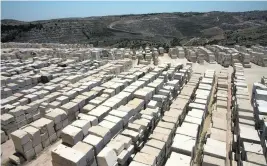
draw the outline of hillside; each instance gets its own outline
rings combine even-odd
[[[2,20],[1,29],[1,42],[23,42],[46,43],[89,43],[95,46],[131,47],[139,47],[148,44],[156,46],[185,45],[195,45],[216,44],[229,45],[240,44],[249,46],[255,44],[267,45],[267,11],[254,11],[250,12],[238,12],[234,13],[220,12],[198,13],[193,12],[187,13],[163,13],[132,15],[108,16],[99,17],[77,18],[56,19],[50,20],[27,22],[12,20]]]

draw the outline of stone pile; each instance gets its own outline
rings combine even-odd
[[[233,96],[235,96],[234,100],[233,121],[232,129],[233,133],[232,148],[232,160],[237,162],[237,164],[248,165],[266,165],[266,137],[264,136],[264,132],[259,132],[264,126],[265,113],[264,108],[266,100],[266,91],[261,89],[262,86],[254,84],[252,96],[252,101],[250,98],[247,85],[244,78],[244,69],[242,64],[238,63],[234,65],[233,83]],[[252,108],[250,100],[254,106]]]
[[[119,92],[112,101],[112,102],[107,100],[102,104],[97,107],[104,107],[100,109],[95,108],[85,114],[85,113],[78,114],[79,120],[83,117],[84,120],[91,123],[90,127],[84,123],[75,129],[76,132],[71,132],[63,131],[68,134],[71,141],[67,141],[67,139],[63,139],[64,146],[60,145],[54,150],[52,152],[52,161],[53,165],[69,162],[84,165],[84,159],[90,165],[98,164],[99,165],[114,165],[118,163],[120,165],[127,165],[132,158],[133,162],[129,164],[148,162],[154,161],[160,164],[164,162],[164,158],[166,154],[165,144],[157,139],[161,138],[157,136],[165,130],[155,128],[155,123],[162,127],[165,126],[174,127],[173,120],[177,118],[172,118],[172,112],[162,118],[167,122],[159,122],[160,117],[168,108],[169,99],[173,98],[174,91],[179,90],[179,81],[173,80],[174,73],[180,69],[183,65],[177,65],[168,69],[168,65],[166,64],[155,68],[151,71],[140,77],[136,77],[134,81]],[[75,153],[78,151],[84,153],[80,157],[69,159],[61,148],[62,148],[71,153]],[[155,139],[147,140],[150,133],[159,130],[159,134],[155,134]],[[163,76],[163,70],[174,70],[173,74],[169,76]],[[96,118],[98,123],[92,124],[92,122],[87,118],[88,116]],[[74,131],[73,123],[78,123],[75,121],[66,127],[68,129],[71,125],[72,131]],[[150,158],[149,161],[143,161],[144,156]],[[185,72],[188,76],[190,71],[188,67]],[[171,78],[171,80],[158,78],[161,77]],[[160,143],[161,146],[155,147],[155,143]],[[121,75],[121,78],[127,78],[127,75]],[[88,148],[84,149],[78,148],[83,146]],[[158,153],[156,161],[154,156]],[[91,154],[90,149],[94,149]],[[139,153],[135,154],[138,149]],[[72,148],[67,146],[73,146]]]
[[[228,133],[227,124],[227,117],[228,95],[228,74],[227,69],[222,69],[218,75],[217,80],[217,85],[216,87],[217,89],[215,107],[212,111],[211,122],[209,129],[208,129],[206,137],[207,137],[206,143],[204,145],[202,164],[203,165],[210,165],[214,164],[219,165],[225,165],[226,161],[227,150],[227,131]]]
[[[191,62],[195,63],[197,60],[197,56],[195,51],[189,48],[186,48],[185,51],[185,56],[189,62]]]
[[[177,48],[169,48],[169,56],[173,59],[177,59],[178,56],[178,52]]]
[[[159,50],[159,55],[162,56],[164,55],[164,51],[165,52],[163,47],[159,47],[158,52]]]
[[[244,52],[250,55],[251,61],[252,62],[260,66],[264,66],[263,67],[267,66],[267,58],[266,53],[267,55],[266,47],[260,46],[253,46],[249,49],[244,49]]]
[[[188,110],[188,106],[190,102],[190,100],[193,96],[199,82],[200,76],[201,75],[193,73],[188,83],[184,87],[176,100],[172,104],[168,112],[167,116],[172,116],[172,122],[176,126],[173,128],[169,128],[171,135],[171,144],[170,149],[167,150],[172,153],[167,155],[168,156],[166,166],[168,166],[176,164],[180,165],[185,164],[190,164],[194,158],[195,152],[194,147],[195,149],[196,140],[199,134],[199,125],[195,124],[191,120],[196,118],[197,114],[192,109]],[[171,120],[169,117],[169,121]],[[199,117],[202,118],[204,117]]]
[[[204,47],[199,47],[200,52],[204,54],[204,58],[206,62],[214,64],[212,63],[215,63],[215,56],[213,52],[208,49]]]
[[[176,47],[178,51],[178,58],[185,58],[185,52],[183,47],[178,46]]]
[[[28,160],[32,159],[36,155],[37,155],[45,148],[54,142],[59,137],[63,136],[64,141],[70,144],[73,142],[69,141],[68,136],[75,133],[67,133],[72,130],[67,129],[62,131],[61,130],[74,120],[81,111],[83,107],[95,98],[102,95],[102,98],[107,98],[110,91],[103,94],[103,91],[107,88],[99,87],[101,81],[105,82],[105,74],[110,74],[110,73],[117,74],[126,70],[127,71],[131,66],[131,61],[122,60],[102,66],[98,73],[83,78],[80,76],[63,77],[66,79],[58,79],[55,83],[57,84],[67,82],[61,89],[59,84],[57,90],[52,86],[46,86],[43,88],[53,93],[44,96],[40,99],[35,100],[41,102],[37,104],[34,100],[27,106],[20,106],[10,110],[9,112],[1,116],[3,126],[2,129],[8,128],[7,133],[14,132],[10,134],[14,143],[16,151],[22,155]],[[38,144],[30,145],[29,141],[21,143],[20,141],[24,139],[24,135],[20,138],[21,130],[25,131],[28,126],[34,127],[35,129],[40,130],[41,138],[41,142]],[[79,131],[83,129],[82,135],[78,136],[83,138],[87,133],[85,129],[93,125],[97,119],[91,118],[90,124],[86,123],[82,120],[73,123],[73,126]],[[115,88],[124,86],[128,82],[117,80],[113,80],[110,84]],[[40,119],[33,117],[31,120],[27,118],[33,110],[38,112],[39,118],[42,116],[45,117]],[[25,150],[20,148],[26,146],[28,147]],[[102,78],[98,78],[102,71]],[[25,129],[22,127],[28,123]],[[33,102],[36,105],[31,105]],[[106,78],[110,79],[108,75]],[[13,129],[12,126],[16,126]],[[60,133],[66,133],[65,135]],[[76,141],[76,139],[72,141]]]

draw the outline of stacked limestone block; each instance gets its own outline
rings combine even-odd
[[[263,67],[267,66],[266,50],[267,49],[262,46],[252,46],[251,49],[247,49],[247,53],[250,54],[251,59],[251,63],[252,62],[260,66],[264,66]]]
[[[166,122],[159,122],[158,125],[151,136],[152,137],[161,141],[165,143],[166,145],[166,158],[167,160],[166,165],[171,165],[175,162],[175,163],[179,162],[180,163],[190,163],[193,157],[181,154],[181,152],[183,153],[187,151],[185,150],[180,150],[186,147],[185,142],[183,147],[180,145],[176,146],[182,141],[178,141],[176,140],[180,138],[179,133],[182,134],[187,132],[183,132],[185,126],[183,126],[179,127],[183,120],[186,113],[186,109],[189,102],[189,98],[192,96],[195,89],[197,85],[195,80],[199,81],[199,76],[194,74],[193,74],[190,80],[187,85],[185,85],[178,97],[172,104],[170,107],[170,110],[165,112],[163,119]],[[174,155],[180,155],[179,160],[178,158],[174,159]],[[186,144],[189,145],[189,143]],[[192,149],[189,150],[192,151]]]
[[[178,58],[185,58],[185,53],[183,47],[178,46],[176,47],[178,50]]]
[[[200,52],[204,54],[204,58],[206,62],[207,61],[209,63],[214,63],[215,61],[215,56],[213,52],[208,49],[203,47],[199,47]]]
[[[1,130],[1,144],[7,141],[8,139],[8,137],[5,132]]]
[[[264,123],[264,119],[265,114],[264,107],[260,101],[261,100],[265,101],[264,97],[264,93],[260,93],[265,90],[263,90],[258,86],[254,85],[253,92],[253,98],[250,100],[247,83],[239,77],[244,76],[244,68],[239,64],[235,64],[234,68],[233,81],[234,85],[233,86],[233,96],[235,96],[234,105],[234,109],[233,120],[234,124],[232,125],[233,135],[232,145],[233,159],[238,163],[245,165],[245,164],[262,165],[266,165],[266,145],[265,143],[266,139],[262,133],[259,136],[259,131]],[[250,105],[250,101],[252,101],[254,108]]]
[[[4,114],[2,115],[1,116],[1,129],[9,135],[11,133],[17,129],[17,126],[14,116],[10,114]]]
[[[163,47],[159,47],[159,55],[162,56],[164,55],[164,48]]]
[[[240,60],[245,68],[251,68],[251,63],[250,65],[251,58],[250,54],[246,53],[241,53],[240,56]]]
[[[80,110],[79,106],[83,106],[83,102],[89,98],[90,98],[90,93],[89,95],[85,92],[82,91],[78,93],[84,94],[85,98],[81,95],[77,95],[71,92],[69,98],[76,101],[74,102],[68,102],[65,97],[58,100],[61,102],[67,103],[60,106],[64,109],[56,108],[49,108],[43,112],[45,117],[46,118],[42,118],[34,122],[30,123],[29,127],[32,127],[40,130],[41,140],[40,144],[36,145],[36,144],[32,145],[32,148],[35,149],[35,154],[31,153],[30,158],[26,150],[23,151],[21,149],[20,151],[23,155],[27,156],[26,160],[30,160],[34,155],[38,154],[41,150],[45,148],[54,142],[57,138],[61,136],[61,129],[68,125],[75,117],[73,117],[73,111],[75,115],[78,110]],[[88,115],[83,115],[78,116],[79,120],[75,121],[72,125],[82,131],[82,139],[86,134],[89,127],[87,126],[95,125],[98,123],[96,118]],[[46,101],[51,101],[57,99],[60,94],[58,95],[53,95],[46,97]],[[68,80],[72,81],[77,78],[72,78]],[[96,88],[94,93],[99,93]],[[91,123],[83,123],[88,120]],[[94,84],[91,86],[95,86],[99,84]],[[22,144],[18,146],[27,146]],[[83,100],[75,100],[76,98]],[[68,134],[72,135],[73,133]]]
[[[173,59],[177,59],[178,55],[177,56],[178,52],[177,48],[170,48],[169,51],[169,56]]]
[[[197,61],[197,57],[196,53],[193,49],[187,48],[185,50],[185,55],[188,61],[195,63]]]
[[[226,151],[227,129],[227,107],[228,99],[227,101],[228,95],[228,75],[227,70],[223,70],[218,74],[217,85],[217,90],[216,99],[217,99],[215,104],[216,106],[212,112],[211,124],[210,127],[207,132],[207,140],[204,146],[204,155],[202,160],[202,164],[209,164],[222,163],[224,164],[226,157]]]
[[[89,128],[89,134],[82,141],[93,146],[95,151],[95,157],[91,158],[97,158],[97,165],[107,164],[106,151],[107,153],[105,146],[112,149],[115,153],[118,158],[117,162],[121,163],[121,165],[130,158],[131,155],[134,151],[134,149],[140,149],[144,144],[143,140],[147,131],[152,128],[155,115],[159,114],[154,113],[153,109],[147,109],[143,112],[142,111],[144,108],[144,100],[140,99],[136,99],[131,100],[130,96],[128,95],[119,99],[121,99],[119,103],[123,103],[124,101],[129,102],[124,106],[117,105],[119,107],[114,110],[110,110],[107,115],[103,119],[96,115],[99,121],[99,124],[95,126]],[[153,76],[159,75],[155,73],[149,77],[146,86],[152,79],[154,80]],[[116,136],[115,135],[121,131],[124,126],[126,127],[121,133],[121,135]],[[86,118],[86,114],[83,115],[79,114],[78,117],[82,118]],[[142,112],[141,119],[137,119],[140,115],[137,113],[141,111]],[[125,140],[125,143],[121,144],[119,140]],[[141,88],[143,84],[136,84]],[[118,95],[125,94],[127,93],[120,92]],[[131,144],[131,138],[134,144],[129,146]],[[74,145],[74,147],[79,144],[79,142]],[[52,163],[55,165],[56,161]],[[114,139],[110,138],[114,136]],[[61,157],[64,154],[60,154]],[[52,156],[53,160],[54,160],[53,154]],[[93,111],[92,109],[89,113]],[[112,105],[109,106],[113,107]]]

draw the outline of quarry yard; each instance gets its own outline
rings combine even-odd
[[[267,147],[267,115],[266,111],[267,103],[267,55],[266,47],[260,46],[253,46],[249,48],[237,45],[231,48],[217,45],[172,47],[167,50],[163,48],[146,47],[138,49],[122,48],[95,48],[91,45],[81,44],[56,44],[2,43],[1,68],[1,165],[49,166],[172,166],[177,165],[200,166],[219,165],[217,166],[254,165],[259,166],[266,165]]]

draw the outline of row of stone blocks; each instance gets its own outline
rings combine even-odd
[[[5,98],[10,96],[15,93],[25,90],[29,89],[38,84],[39,83],[46,83],[58,75],[60,75],[65,72],[69,72],[74,69],[73,68],[77,71],[81,71],[85,72],[89,70],[89,71],[99,67],[99,66],[104,65],[100,62],[96,61],[91,61],[85,60],[87,61],[78,62],[74,60],[68,59],[65,62],[63,59],[57,58],[56,62],[51,61],[54,59],[49,59],[49,63],[46,64],[46,66],[40,69],[35,67],[32,67],[32,65],[36,63],[39,64],[43,61],[48,61],[48,57],[46,60],[42,57],[38,57],[39,61],[32,61],[35,63],[31,64],[31,67],[26,67],[30,64],[25,65],[25,68],[29,69],[28,70],[28,72],[21,74],[22,73],[17,73],[21,75],[16,75],[5,77],[6,76],[1,77],[1,84],[2,82],[1,90],[2,94],[1,98]],[[61,67],[61,64],[68,64],[66,68]],[[18,71],[22,71],[24,69],[18,69]],[[75,64],[76,66],[74,67],[71,66]]]
[[[24,99],[27,101],[20,104],[23,105],[16,107],[11,105],[6,111],[10,112],[1,116],[2,129],[4,129],[8,134],[18,128],[39,118],[41,114],[44,114],[45,108],[56,108],[60,106],[73,99],[78,93],[80,94],[88,90],[93,88],[95,86],[99,85],[100,81],[96,82],[92,81],[88,82],[88,79],[94,78],[94,80],[97,80],[99,76],[95,75],[95,79],[93,75],[86,78],[82,79],[82,77],[77,75],[78,76],[73,76],[67,77],[65,76],[59,77],[53,80],[53,84],[45,86],[34,86],[35,89],[32,94],[25,95],[20,101]],[[85,94],[85,96],[90,96],[90,94]],[[74,82],[80,81],[80,83],[76,83]],[[77,99],[73,102],[78,102]],[[21,93],[20,98],[23,96]]]
[[[90,135],[89,135],[83,140],[88,143],[95,145],[95,153],[98,154],[103,147],[111,138],[111,132],[105,127],[115,127],[113,130],[113,132],[112,136],[114,136],[114,131],[115,133],[116,134],[121,128],[119,127],[123,127],[124,123],[128,123],[127,122],[129,119],[129,113],[131,112],[135,114],[132,110],[134,109],[130,109],[125,110],[125,106],[123,110],[129,112],[118,111],[121,110],[120,106],[117,110],[109,111],[112,109],[109,107],[101,106],[106,108],[103,114],[103,111],[102,113],[102,117],[100,116],[99,115],[97,119],[100,121],[99,125],[91,127],[90,130]],[[110,113],[111,114],[107,116],[107,119],[112,119],[113,121],[117,119],[123,118],[123,120],[121,120],[118,122],[116,123],[118,124],[116,127],[114,125],[109,126],[108,124],[113,124],[113,123],[102,119],[105,117],[106,113]],[[92,143],[92,139],[96,139],[97,138],[101,140],[101,142],[98,142],[96,146],[94,143],[93,141]],[[90,111],[89,114],[90,115],[96,115],[92,112],[94,112],[95,108],[94,110]],[[68,129],[64,130],[66,133],[66,137],[72,133],[67,133]],[[67,142],[69,143],[68,139],[65,139],[65,141],[64,140],[64,135],[62,138],[64,143],[65,142]],[[83,139],[83,135],[80,139],[79,137],[77,141],[81,141]],[[76,144],[78,142],[74,141],[71,141],[72,144]],[[115,118],[114,120],[114,116],[121,117],[119,118]],[[57,160],[56,158],[52,158],[55,160],[55,164]],[[141,106],[145,103],[143,102],[142,102]],[[103,127],[100,125],[102,125],[106,126],[104,127]],[[74,127],[69,126],[68,127],[72,128]],[[86,128],[89,133],[88,128],[90,127]],[[103,152],[101,153],[104,153],[104,149]],[[141,84],[140,88],[142,86]],[[95,112],[99,112],[97,111],[95,111]],[[120,123],[119,122],[121,122],[121,126]],[[99,161],[100,163],[102,162],[100,161]],[[127,104],[126,107],[127,109]]]
[[[206,135],[207,139],[205,144],[204,147],[204,153],[202,165],[216,164],[221,165],[225,165],[226,161],[227,147],[227,131],[228,133],[227,124],[227,117],[228,95],[228,74],[227,69],[222,69],[224,70],[221,70],[217,77],[216,95],[215,106],[212,111],[211,121],[211,125],[210,125]]]
[[[153,113],[153,109],[149,111],[147,108],[144,113],[144,114],[140,120],[136,119],[136,121],[133,115],[130,119],[129,113],[132,111],[126,111],[124,107],[135,107],[135,110],[140,110],[132,113],[135,114],[144,108],[145,102],[143,101],[153,96],[147,95],[156,91],[158,86],[162,86],[159,83],[157,87],[156,85],[154,88],[146,90],[150,90],[150,93],[144,93],[146,94],[142,96],[138,92],[136,97],[139,97],[143,99],[145,99],[143,100],[137,99],[135,99],[131,101],[125,106],[120,107],[115,110],[110,111],[107,116],[105,116],[104,120],[99,123],[99,125],[89,128],[89,135],[82,141],[89,140],[91,140],[86,138],[88,137],[92,137],[96,136],[100,137],[105,145],[116,132],[117,134],[118,129],[120,125],[115,125],[116,126],[117,130],[114,130],[114,125],[111,125],[107,125],[113,123],[107,121],[112,121],[117,123],[118,124],[120,123],[119,122],[115,120],[118,119],[122,118],[123,124],[134,120],[135,123],[133,124],[128,124],[128,128],[124,130],[121,134],[123,134],[114,138],[114,140],[118,139],[120,140],[125,137],[130,136],[135,143],[135,147],[138,147],[139,133],[135,131],[138,131],[142,133],[144,132],[144,131],[140,125],[149,126],[146,119],[147,118],[151,119],[152,118],[146,115],[147,113],[151,114],[151,113],[155,115],[155,113]],[[112,153],[110,149],[105,148],[98,154],[97,158],[98,164],[109,165],[113,165],[115,160],[113,158],[113,163],[107,163],[107,158],[106,160],[107,155]],[[106,146],[109,146],[115,148],[115,147],[120,149],[129,149],[127,148],[119,148],[120,146],[114,146],[113,144],[117,145],[121,143],[114,143],[118,141],[112,141]],[[127,159],[125,156],[129,156],[129,151],[133,150],[129,150],[127,151],[123,151],[119,154],[116,154],[120,157],[120,156],[124,156],[124,160]],[[106,130],[105,134],[99,135],[99,130],[95,130],[96,128],[100,129],[101,128],[102,130],[106,129]],[[160,75],[154,73],[152,79],[151,76],[148,80],[148,83],[145,84],[148,85],[150,81],[149,80],[153,79],[154,76],[158,77]],[[153,100],[157,100],[160,101],[160,96],[154,96]],[[149,102],[148,106],[151,105],[156,104],[153,102],[151,103]],[[99,147],[94,144],[94,148]],[[109,133],[108,135],[109,131],[114,131],[114,132]],[[156,79],[153,83],[157,83]],[[118,149],[115,152],[115,153],[119,151]],[[138,87],[142,88],[142,85]],[[114,116],[118,116],[115,119]],[[92,144],[92,140],[91,142],[88,144]],[[88,114],[90,115],[91,110]],[[146,117],[145,119],[143,119],[145,116]],[[128,89],[132,89],[134,88],[130,88]],[[125,136],[123,137],[121,136],[123,135]],[[127,112],[126,114],[125,111]],[[133,129],[135,130],[130,130]],[[103,158],[103,163],[102,161]]]
[[[63,86],[57,85],[60,81],[63,83],[63,79],[67,77],[64,76],[59,79],[57,79],[58,81],[56,86],[56,84],[49,86],[48,85],[43,87],[41,86],[36,86],[35,88],[35,92],[32,94],[25,95],[22,99],[23,94],[20,95],[21,100],[20,101],[24,99],[27,101],[20,104],[22,105],[16,107],[11,105],[6,111],[8,111],[9,112],[2,115],[1,114],[1,119],[2,129],[8,134],[9,134],[16,129],[21,127],[41,117],[42,110],[42,106],[51,101],[56,100],[49,105],[50,108],[53,108],[59,105],[63,105],[64,104],[72,98],[71,96],[62,96],[60,92],[59,92],[61,87],[63,88],[64,84],[60,84],[63,85]],[[77,82],[82,77],[76,77],[74,78]],[[56,104],[58,105],[52,104],[56,102],[60,104]],[[90,88],[88,84],[86,88]],[[71,83],[69,82],[67,81],[67,83]]]
[[[262,132],[262,127],[264,123],[264,117],[265,111],[259,107],[264,106],[263,102],[267,102],[266,97],[266,93],[262,88],[267,88],[261,85],[254,84],[252,92],[252,100],[250,100],[250,94],[249,96],[248,86],[244,77],[244,69],[242,64],[234,64],[233,87],[233,96],[235,96],[235,99],[233,103],[233,117],[232,130],[233,134],[232,145],[232,162],[236,164],[251,165],[266,165],[266,138]],[[253,106],[252,108],[251,103]]]
[[[67,100],[71,98],[71,97],[67,95],[65,96],[61,96],[62,102],[64,101],[65,104],[61,105],[60,108],[45,109],[44,114],[45,118],[42,118],[30,124],[29,126],[35,127],[36,131],[33,133],[36,135],[41,135],[41,145],[32,144],[33,140],[26,139],[29,141],[19,141],[28,136],[27,132],[21,135],[22,130],[18,130],[12,133],[11,136],[15,146],[16,151],[21,153],[28,160],[40,152],[43,148],[47,147],[51,143],[52,143],[60,136],[61,130],[65,126],[74,119],[80,109],[84,106],[85,102],[99,95],[104,90],[96,87],[92,89],[92,93],[88,92],[83,92],[79,95],[75,94],[71,96],[74,98],[72,101]],[[93,86],[97,86],[99,84],[93,84]],[[37,131],[39,128],[40,132]]]
[[[173,129],[173,137],[174,135],[170,149],[171,153],[165,165],[167,166],[176,165],[191,165],[192,159],[193,158],[192,154],[194,154],[194,147],[199,134],[199,125],[194,123],[198,117],[200,121],[203,117],[203,112],[201,117],[200,113],[202,112],[194,110],[193,109],[188,112],[189,105],[190,101],[193,96],[196,89],[199,81],[200,75],[193,73],[188,83],[186,84],[176,100],[171,106],[171,110],[177,112],[176,114],[178,114],[180,118],[179,122]]]

